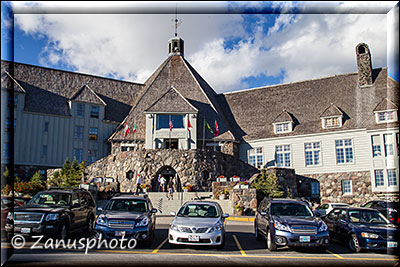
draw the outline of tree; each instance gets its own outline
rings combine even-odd
[[[78,164],[77,160],[75,160],[71,163],[67,158],[64,163],[62,168],[58,171],[55,171],[52,176],[52,179],[49,180],[49,186],[64,187],[78,187],[81,182],[81,181],[86,169],[84,161],[79,164]]]
[[[278,180],[278,179],[274,173],[267,174],[265,169],[263,169],[260,174],[257,178],[251,185],[251,187],[256,189],[257,191],[257,198],[259,203],[265,196],[267,196],[277,198],[284,197],[285,193],[281,186],[279,185]]]

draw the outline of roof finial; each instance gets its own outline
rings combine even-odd
[[[175,25],[174,24],[175,30],[175,37],[179,36],[178,35],[178,31],[177,33],[178,26],[182,23],[182,20],[177,18],[177,4],[176,7],[176,14],[175,19],[171,20],[174,21]]]

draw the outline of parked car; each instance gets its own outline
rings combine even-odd
[[[1,230],[2,232],[5,231],[6,220],[8,213],[14,209],[16,207],[17,207],[21,206],[20,202],[19,202],[15,200],[11,197],[5,196],[1,196]]]
[[[38,193],[26,204],[22,206],[14,208],[14,212],[8,212],[6,228],[8,238],[15,234],[30,236],[40,235],[47,236],[56,236],[57,238],[64,239],[73,231],[84,230],[89,233],[92,233],[96,210],[96,205],[92,196],[88,191],[81,189],[52,188]]]
[[[148,246],[150,246],[155,235],[156,213],[157,209],[153,208],[151,201],[146,195],[142,196],[131,194],[121,194],[115,196],[107,202],[105,208],[99,208],[101,213],[97,218],[94,230],[97,237],[101,235],[103,239],[125,238],[127,239],[134,238],[138,241]]]
[[[331,238],[341,242],[345,241],[353,252],[359,252],[363,249],[373,250],[384,249],[395,249],[398,245],[397,239],[399,233],[397,227],[389,222],[384,215],[375,209],[365,208],[359,208],[349,207],[347,208],[335,208],[327,215],[323,217],[328,227]]]
[[[394,224],[399,225],[399,220],[400,220],[399,216],[400,206],[399,202],[393,202],[382,200],[374,200],[368,202],[361,206],[363,207],[376,209],[386,216],[386,217],[390,222]]]
[[[317,208],[315,208],[314,212],[316,216],[320,217],[328,214],[332,209],[340,207],[348,207],[351,205],[344,203],[327,203],[319,205]]]
[[[170,213],[175,217],[170,225],[168,236],[170,246],[174,247],[178,245],[204,245],[215,246],[219,248],[223,248],[225,244],[225,220],[229,215],[223,213],[222,209],[217,202],[209,201],[191,201],[183,204],[183,206],[179,209],[178,213],[172,212]]]
[[[308,247],[313,247],[320,252],[325,251],[329,243],[329,235],[327,225],[319,218],[315,216],[308,204],[300,200],[288,199],[274,199],[264,198],[257,209],[254,226],[256,240],[265,239],[267,247],[270,251],[274,251],[280,246],[286,246],[293,247],[297,246]]]

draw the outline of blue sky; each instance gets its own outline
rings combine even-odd
[[[178,33],[185,41],[185,57],[216,91],[220,93],[281,83],[292,82],[357,71],[354,46],[361,42],[367,43],[371,51],[373,68],[389,66],[389,76],[399,81],[398,63],[392,58],[398,58],[398,42],[394,41],[398,35],[398,9],[393,8],[397,2],[366,2],[361,6],[360,2],[148,2],[103,2],[97,3],[89,2],[1,2],[2,8],[1,20],[2,43],[1,58],[19,62],[143,83],[167,56],[167,43],[174,33],[172,20],[175,16],[173,12],[177,6],[183,23],[179,26]],[[159,10],[171,10],[173,14],[147,14],[149,13],[163,13]],[[397,10],[397,23],[392,20]],[[91,14],[82,14],[84,10],[89,10]],[[15,10],[14,18],[8,11]],[[143,6],[148,11],[143,13]],[[48,14],[41,13],[44,9]]]

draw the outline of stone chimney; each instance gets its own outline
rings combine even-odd
[[[358,83],[360,87],[369,86],[373,84],[372,70],[371,57],[370,51],[368,45],[364,43],[359,43],[356,47],[357,64],[358,68]]]

